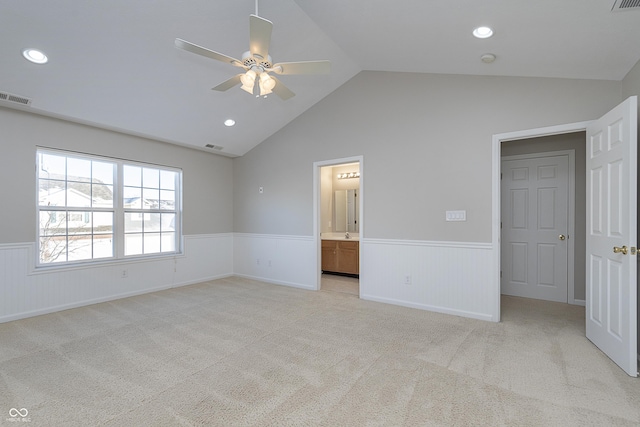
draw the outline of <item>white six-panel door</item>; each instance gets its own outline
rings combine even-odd
[[[569,165],[568,155],[539,154],[540,157],[517,158],[507,157],[502,158],[502,199],[501,216],[502,220],[501,279],[501,294],[563,302],[567,302],[568,255],[567,248],[568,229]]]
[[[637,205],[637,97],[633,96],[598,120],[592,122],[587,129],[587,168],[586,305],[586,334],[589,339],[631,376],[637,376],[637,257],[636,253],[637,241],[636,211]]]

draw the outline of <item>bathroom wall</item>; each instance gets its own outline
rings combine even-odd
[[[334,195],[335,191],[354,189],[359,189],[360,183],[360,178],[338,179],[337,175],[341,173],[360,172],[359,164],[353,162],[353,164],[333,166],[326,166],[321,168],[321,199],[320,203],[321,217],[320,223],[321,233],[334,232],[335,222],[334,214],[335,208],[335,202]]]
[[[321,182],[321,189],[320,212],[321,217],[320,222],[320,233],[333,232],[333,212],[334,208],[333,189],[333,167],[329,166],[321,168],[320,178]]]

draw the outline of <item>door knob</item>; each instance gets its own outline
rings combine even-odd
[[[566,238],[566,236],[562,234],[559,235],[559,240],[560,240],[564,241]]]
[[[624,255],[626,255],[628,250],[629,249],[625,246],[620,247],[614,246],[613,248],[613,252],[616,253],[621,253]]]

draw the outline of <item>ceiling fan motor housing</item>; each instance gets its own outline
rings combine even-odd
[[[253,66],[257,66],[261,67],[266,70],[272,68],[272,59],[269,54],[266,59],[261,56],[256,54],[252,55],[250,51],[245,51],[242,56],[242,62],[246,67],[250,68]]]

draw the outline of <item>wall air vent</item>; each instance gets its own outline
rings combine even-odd
[[[208,148],[214,149],[219,151],[223,149],[224,147],[214,145],[210,144],[206,144],[205,147]]]
[[[612,12],[617,12],[635,10],[640,10],[640,0],[615,0],[612,10]]]
[[[12,94],[5,92],[0,92],[0,101],[5,101],[18,104],[29,106],[31,105],[31,99],[25,97]]]

